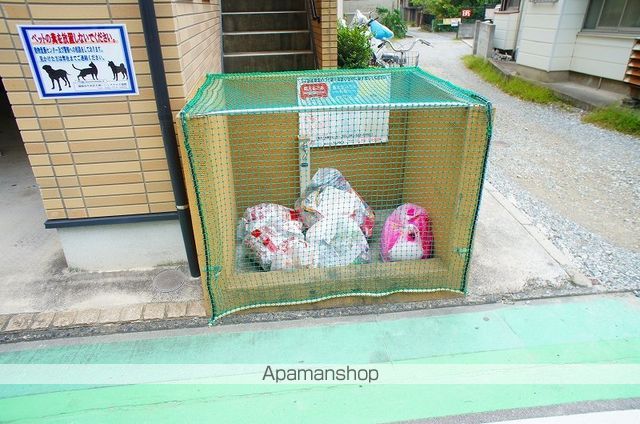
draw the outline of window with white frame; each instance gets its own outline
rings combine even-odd
[[[591,0],[584,24],[584,29],[589,29],[614,32],[640,32],[640,0]]]

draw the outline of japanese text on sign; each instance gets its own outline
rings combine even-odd
[[[88,97],[139,94],[125,25],[108,25],[33,26],[29,25],[18,26],[21,38],[40,97],[47,98]]]
[[[345,111],[335,110],[325,111],[321,110],[299,113],[299,135],[301,139],[309,140],[309,147],[338,146],[380,143],[388,142],[389,122],[389,110],[378,110],[374,113],[370,110],[366,110],[366,105],[379,105],[387,103],[390,99],[391,83],[391,76],[387,74],[378,75],[359,75],[343,77],[297,78],[298,104],[302,106],[362,106],[364,110],[355,110]]]

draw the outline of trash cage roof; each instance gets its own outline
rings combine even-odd
[[[350,70],[322,70],[264,73],[222,74],[208,74],[205,81],[196,94],[181,111],[181,116],[231,115],[240,114],[298,112],[314,110],[360,109],[364,108],[395,109],[438,107],[452,107],[489,106],[489,102],[479,95],[436,77],[416,67],[382,69],[378,68]]]

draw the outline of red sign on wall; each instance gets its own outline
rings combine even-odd
[[[300,98],[303,99],[314,98],[318,97],[323,98],[328,97],[328,87],[326,83],[307,83],[300,86]]]
[[[470,9],[462,9],[461,12],[461,17],[464,18],[470,18],[472,15],[472,10]]]

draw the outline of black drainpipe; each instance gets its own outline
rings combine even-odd
[[[154,2],[150,0],[138,0],[139,7],[153,86],[164,147],[166,155],[176,206],[190,271],[192,277],[199,277],[200,273],[197,256],[190,212],[178,151],[178,147],[169,97],[161,47],[158,31]]]

